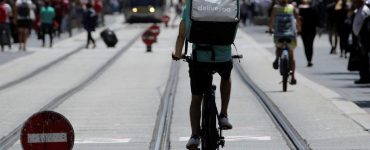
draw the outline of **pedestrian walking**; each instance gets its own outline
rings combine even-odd
[[[311,67],[313,66],[312,62],[313,52],[313,45],[316,34],[316,27],[318,26],[319,18],[317,11],[311,6],[311,0],[303,0],[301,5],[300,3],[299,8],[299,14],[301,18],[302,24],[301,37],[303,42],[304,48],[305,53],[307,61],[307,67]]]
[[[172,23],[171,23],[172,25],[170,26],[175,27],[175,23],[177,19],[177,18],[181,18],[182,16],[182,14],[183,8],[185,4],[185,0],[178,0],[178,3],[176,4],[174,8],[175,8],[175,16],[173,20],[172,18]]]
[[[97,13],[98,19],[98,25],[104,26],[105,25],[104,18],[103,8],[103,4],[102,0],[94,0],[94,2],[93,7],[96,13]]]
[[[242,3],[240,5],[240,19],[241,23],[245,26],[247,25],[246,22],[247,24],[248,10],[248,5],[246,1],[247,0],[242,0]]]
[[[347,6],[345,1],[343,0],[336,0],[336,2],[334,14],[335,19],[336,31],[338,34],[339,35],[340,57],[343,57],[345,54],[348,48],[348,42],[350,31],[350,25],[345,22],[347,19],[347,15],[349,11],[348,6]]]
[[[15,6],[16,11],[15,15],[16,23],[18,30],[19,50],[21,50],[26,51],[26,47],[27,39],[29,35],[32,22],[32,19],[34,19],[34,14],[33,10],[35,7],[35,6],[31,0],[17,0],[16,3],[16,8]],[[33,18],[32,16],[33,13]]]
[[[91,3],[87,3],[86,5],[86,9],[83,16],[83,23],[84,27],[87,32],[87,43],[86,48],[89,48],[90,40],[92,43],[94,49],[96,46],[95,41],[92,36],[92,32],[96,30],[95,29],[97,24],[97,15],[95,11],[92,7],[92,5]]]
[[[64,0],[62,1],[63,3],[63,18],[60,26],[62,31],[62,32],[67,31],[69,35],[69,37],[72,37],[72,20],[73,16],[72,15],[72,10],[71,12],[73,5],[72,7],[72,3],[68,0]]]
[[[61,37],[60,36],[62,32],[61,26],[63,17],[63,1],[61,0],[52,0],[52,6],[55,10],[54,26],[54,29],[56,32],[57,37]]]
[[[356,12],[352,27],[352,30],[355,36],[357,36],[358,45],[360,46],[360,58],[359,71],[360,79],[355,81],[354,83],[357,84],[365,84],[370,83],[369,61],[370,41],[369,43],[370,35],[370,11],[369,7],[365,5],[365,1],[363,0],[354,0],[353,3],[354,7],[356,8]]]
[[[5,0],[0,0],[0,37],[1,51],[5,50],[4,49],[4,45],[8,45],[9,47],[10,50],[11,48],[11,38],[10,23],[10,19],[9,19],[12,15],[12,10],[10,5],[5,2]]]
[[[41,21],[42,39],[42,46],[45,47],[45,35],[48,34],[49,36],[50,41],[50,45],[48,46],[52,47],[53,39],[53,21],[55,17],[55,12],[54,8],[50,5],[50,2],[46,0],[44,3],[44,5],[41,9],[40,11]]]
[[[326,24],[326,28],[328,32],[329,37],[329,41],[331,46],[330,54],[336,54],[337,45],[338,41],[338,36],[336,26],[335,16],[335,12],[336,0],[326,0],[324,1],[326,4],[326,11],[327,17]]]

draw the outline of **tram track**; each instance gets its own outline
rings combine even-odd
[[[0,91],[13,87],[31,78],[36,76],[43,72],[44,72],[54,66],[66,60],[70,57],[82,51],[85,47],[84,43],[83,45],[82,43],[80,46],[68,53],[63,55],[60,57],[42,66],[37,68],[29,73],[14,80],[8,82],[2,85],[0,85]],[[116,31],[122,30],[128,27],[129,26],[127,26],[119,28],[113,30]],[[96,42],[102,39],[101,38],[100,36],[97,40],[96,38]]]
[[[236,70],[244,83],[253,93],[258,100],[261,105],[264,109],[286,141],[288,146],[292,149],[301,150],[309,150],[311,149],[307,142],[303,139],[293,126],[279,109],[265,93],[255,84],[245,72],[241,65],[238,63],[234,63],[235,70]],[[161,103],[158,112],[158,116],[149,149],[152,150],[165,150],[170,149],[170,132],[172,116],[172,112],[174,101],[174,97],[176,93],[176,88],[178,80],[178,74],[180,66],[179,66],[178,62],[172,62],[171,67],[169,78],[166,86],[165,91],[161,99]]]
[[[170,137],[171,123],[173,111],[174,100],[176,92],[178,81],[178,77],[180,68],[180,64],[181,62],[176,61],[172,61],[169,76],[164,93],[161,98],[161,102],[160,106],[158,110],[158,116],[154,130],[152,140],[149,149],[152,150],[166,150],[170,148]]]
[[[291,149],[302,150],[309,150],[311,149],[307,142],[300,135],[289,121],[279,109],[267,95],[256,85],[246,73],[240,64],[241,63],[234,63],[234,66],[239,75],[242,80],[254,94],[259,101],[262,106],[274,123],[279,131],[281,132],[286,141],[288,145]]]
[[[48,103],[41,108],[40,111],[49,110],[53,110],[69,98],[83,89],[100,77],[104,72],[108,69],[127,51],[135,42],[141,35],[144,31],[144,28],[143,31],[141,31],[117,52],[95,71],[89,76],[84,80],[75,86],[67,90],[63,93],[57,96]],[[23,124],[20,124],[13,130],[8,134],[0,139],[0,149],[3,150],[9,149],[19,138],[19,137]],[[20,83],[46,70],[52,66],[61,62],[66,59],[70,56],[77,53],[78,52],[82,50],[80,49],[63,56],[58,59],[54,61],[53,60],[54,64],[47,64],[50,66],[46,67],[44,66],[44,70],[40,69],[43,68],[43,67],[41,67],[33,72],[38,71],[39,69],[39,71],[33,74],[29,74],[27,79],[25,76],[24,79],[9,86],[10,87]]]

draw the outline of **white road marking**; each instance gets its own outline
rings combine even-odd
[[[268,141],[272,139],[271,138],[270,136],[226,136],[225,139],[227,141],[235,141],[250,140],[264,141]],[[190,137],[179,137],[179,141],[188,141]]]
[[[79,144],[112,144],[123,143],[127,143],[131,141],[131,138],[118,139],[106,138],[88,138],[86,139],[76,139],[74,143]]]

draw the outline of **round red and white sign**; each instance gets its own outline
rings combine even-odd
[[[37,113],[33,115],[27,120],[23,126],[21,134],[21,143],[24,150],[72,150],[74,142],[74,131],[69,121],[62,115],[56,112],[50,111],[43,111]]]

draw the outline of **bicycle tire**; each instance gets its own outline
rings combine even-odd
[[[289,71],[290,70],[289,67],[288,59],[282,58],[280,62],[281,63],[280,66],[281,70],[282,80],[283,91],[286,92],[287,90],[288,83]]]
[[[202,150],[216,150],[218,147],[218,141],[219,137],[218,132],[216,125],[217,117],[217,113],[215,101],[211,99],[205,98],[203,105],[203,109],[202,118],[203,116],[202,123],[202,128],[203,132],[202,141],[202,147],[201,145]]]
[[[288,79],[288,75],[283,75],[283,91],[286,92],[287,91]]]

